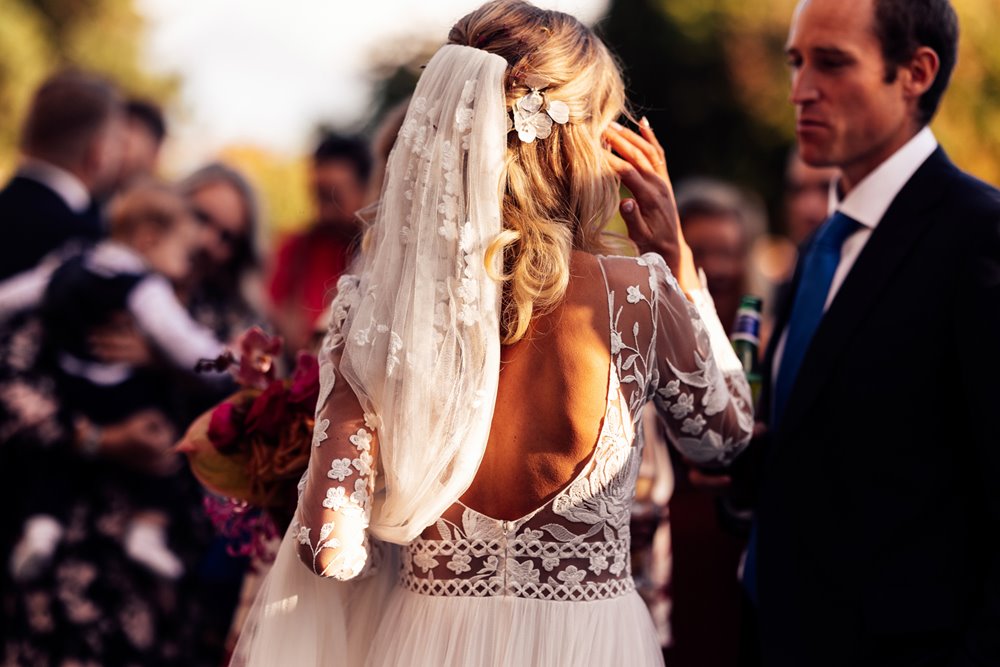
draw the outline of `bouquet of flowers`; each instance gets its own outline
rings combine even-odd
[[[297,485],[308,463],[319,384],[318,362],[314,355],[300,351],[293,373],[286,379],[277,378],[275,361],[281,351],[282,340],[254,327],[242,335],[236,345],[236,352],[228,351],[216,359],[199,362],[198,371],[230,372],[242,389],[195,420],[176,448],[187,456],[194,475],[210,494],[206,499],[206,511],[218,530],[232,540],[230,551],[237,554],[263,556],[267,554],[266,542],[278,536],[290,522],[297,502]]]

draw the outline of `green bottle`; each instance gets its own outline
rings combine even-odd
[[[750,295],[744,295],[741,300],[731,338],[736,353],[742,365],[752,392],[753,401],[756,406],[762,383],[758,357],[760,338],[762,298]]]

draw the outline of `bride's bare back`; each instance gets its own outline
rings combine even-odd
[[[516,519],[545,503],[576,476],[595,448],[606,406],[610,354],[607,291],[596,257],[582,252],[574,252],[571,264],[571,278],[566,297],[553,312],[534,318],[526,338],[502,349],[498,393],[490,435],[482,462],[471,486],[460,500],[483,514],[501,519]]]

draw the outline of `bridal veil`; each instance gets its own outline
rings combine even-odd
[[[393,545],[409,543],[459,497],[472,482],[486,447],[497,390],[500,346],[499,319],[500,289],[487,270],[485,251],[501,230],[501,202],[508,117],[504,91],[505,59],[468,46],[447,45],[434,55],[420,78],[390,160],[374,226],[369,231],[354,275],[341,277],[329,333],[321,351],[321,406],[336,381],[348,381],[366,414],[373,415],[379,438],[379,477],[369,527],[373,542],[369,576],[346,582],[320,578],[297,560],[295,537],[289,530],[246,623],[231,664],[249,666],[363,664],[370,639],[378,625],[382,604],[396,577]],[[338,370],[329,359],[334,350],[343,350]]]

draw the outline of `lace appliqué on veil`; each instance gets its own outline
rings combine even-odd
[[[305,482],[292,528],[304,560],[310,554],[314,571],[342,580],[354,578],[363,572],[371,546],[366,532],[361,538],[356,532],[369,526],[376,475],[376,463],[371,450],[372,436],[381,422],[376,414],[364,414],[364,426],[345,439],[333,437],[327,408],[336,377],[333,359],[345,342],[345,324],[366,300],[374,299],[375,284],[364,288],[358,277],[347,274],[339,279],[337,294],[331,306],[331,326],[320,353],[320,391],[313,437],[314,452],[305,479],[310,478],[309,495],[304,496]],[[453,140],[433,141],[441,114],[441,102],[417,96],[398,138],[404,148],[412,151],[417,159],[410,160],[404,178],[405,198],[434,201],[439,223],[436,229],[440,255],[455,259],[442,279],[435,281],[434,321],[435,345],[441,348],[453,320],[468,328],[481,323],[479,273],[484,261],[484,250],[471,221],[464,218],[469,208],[464,199],[464,170],[470,147],[477,79],[466,80],[454,114]],[[390,322],[370,316],[366,322],[352,324],[349,344],[374,350],[385,348],[385,378],[391,378],[407,361],[403,341]],[[412,241],[409,215],[396,240],[403,246]],[[303,521],[303,510],[315,519],[316,512],[326,511],[321,521]],[[339,528],[348,519],[352,538],[349,543]],[[342,419],[334,430],[345,426]]]

